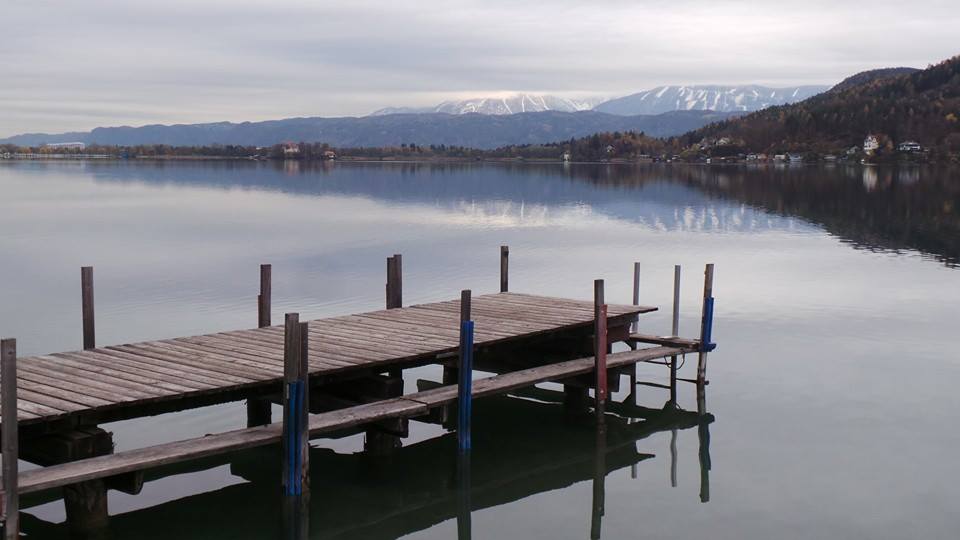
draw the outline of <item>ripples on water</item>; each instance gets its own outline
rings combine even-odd
[[[255,326],[258,264],[274,264],[274,319],[287,310],[312,318],[382,307],[385,257],[404,254],[404,301],[414,303],[452,298],[462,288],[491,293],[498,286],[498,245],[510,244],[513,290],[590,299],[593,278],[606,278],[608,301],[629,301],[633,260],[642,262],[641,302],[669,307],[673,264],[684,265],[681,332],[696,332],[703,263],[717,263],[717,352],[711,356],[708,408],[718,418],[711,428],[711,501],[701,504],[697,429],[678,432],[679,487],[669,487],[669,432],[652,435],[637,442],[637,476],[620,467],[607,476],[604,537],[805,538],[809,537],[948,538],[956,531],[948,501],[958,501],[957,431],[951,429],[960,364],[953,353],[960,255],[960,177],[955,170],[930,168],[517,165],[177,163],[0,163],[0,284],[0,333],[17,337],[22,355],[76,349],[80,346],[78,269],[95,265],[98,341],[111,344]],[[253,452],[231,462],[149,483],[142,496],[110,495],[117,535],[239,538],[274,521],[273,506],[247,507],[242,501],[275,499],[269,480],[248,481],[273,474],[245,464],[273,459]],[[552,474],[540,488],[519,461],[517,494],[473,512],[475,538],[588,538],[591,486],[584,476]],[[398,500],[447,492],[414,473],[380,474],[352,454],[361,443],[355,438],[315,442],[315,487],[329,484],[361,501],[390,494]],[[123,449],[241,427],[243,406],[227,405],[110,425]],[[526,444],[556,459],[567,456],[592,468],[591,433],[554,431],[531,422],[518,434],[492,428],[489,444]],[[449,538],[456,532],[452,516],[442,505],[434,512],[378,521],[369,516],[359,538]],[[447,444],[436,428],[413,425],[406,459],[412,472],[447,459]],[[33,508],[24,528],[40,538],[63,535],[61,502]],[[315,537],[350,537],[318,503],[311,524]],[[527,409],[490,405],[490,424],[500,425]],[[667,332],[668,312],[645,316],[644,330]],[[219,526],[184,528],[171,514],[189,523],[194,510]],[[656,408],[666,399],[658,389],[641,389],[642,402]],[[681,388],[681,405],[693,409],[692,388]],[[231,519],[224,511],[235,504],[248,515]],[[662,380],[662,371],[642,367],[643,375]],[[493,459],[479,443],[475,460]],[[438,377],[427,367],[411,377]]]

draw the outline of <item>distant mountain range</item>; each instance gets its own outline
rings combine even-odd
[[[388,107],[373,112],[370,116],[379,116],[393,114],[433,113],[462,114],[475,113],[493,115],[501,115],[531,112],[558,111],[563,112],[574,112],[592,109],[596,105],[604,100],[604,98],[570,99],[548,94],[528,94],[521,93],[506,97],[485,97],[453,101],[445,101],[433,107]]]
[[[572,99],[546,94],[517,94],[507,97],[484,97],[455,101],[446,101],[431,107],[390,107],[377,110],[371,116],[394,114],[429,113],[506,115],[527,112],[559,111],[570,112],[589,110],[625,116],[653,115],[680,110],[708,110],[716,112],[750,112],[776,105],[798,102],[827,90],[830,86],[802,86],[783,88],[774,88],[756,85],[733,86],[706,85],[702,86],[664,86],[614,99],[595,98]]]
[[[310,117],[257,122],[168,125],[151,125],[139,127],[100,127],[88,132],[74,132],[62,134],[26,134],[3,139],[0,143],[30,146],[63,142],[127,146],[153,144],[164,144],[173,146],[234,145],[268,146],[284,141],[325,142],[337,147],[371,147],[398,146],[402,144],[462,146],[489,149],[508,145],[539,144],[584,136],[599,132],[634,131],[657,137],[677,135],[729,118],[733,113],[717,113],[710,111],[676,111],[659,115],[621,116],[592,111],[568,112],[546,111],[503,115],[426,113],[334,118]]]
[[[773,88],[755,85],[739,86],[710,86],[664,86],[604,102],[595,106],[594,110],[607,113],[624,115],[657,114],[677,110],[710,110],[718,112],[748,112],[760,110],[771,106],[799,102],[827,90],[828,86],[801,86],[785,88]]]

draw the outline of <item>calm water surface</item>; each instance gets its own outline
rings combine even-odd
[[[606,278],[608,301],[629,303],[633,261],[642,262],[642,301],[666,308],[641,320],[649,332],[668,333],[673,264],[684,266],[681,333],[696,334],[703,263],[716,263],[716,352],[710,356],[707,408],[717,419],[709,426],[709,471],[703,468],[703,432],[695,428],[676,431],[677,486],[671,487],[671,431],[655,432],[632,443],[625,422],[615,423],[611,436],[627,442],[608,454],[602,538],[957,538],[960,492],[960,435],[955,427],[960,371],[956,329],[960,291],[960,176],[956,171],[927,168],[711,168],[695,166],[488,166],[336,164],[313,167],[290,164],[0,163],[0,334],[17,337],[21,355],[80,348],[79,266],[95,265],[98,344],[114,344],[255,326],[259,263],[274,264],[274,321],[289,310],[311,319],[382,307],[385,257],[403,253],[405,303],[451,299],[463,288],[492,293],[498,286],[498,245],[511,246],[511,290],[591,299],[593,278]],[[591,538],[595,434],[589,424],[570,424],[556,405],[496,398],[476,404],[472,538]],[[384,460],[361,455],[362,437],[314,441],[311,538],[457,538],[454,442],[437,427],[411,423],[412,436],[394,457]],[[276,451],[268,449],[170,471],[133,496],[110,492],[112,538],[273,538],[281,528]],[[242,427],[246,419],[242,403],[107,425],[121,450]],[[25,511],[23,528],[28,538],[64,538],[63,503],[39,498]],[[663,389],[641,387],[640,402],[658,408],[667,399]],[[426,367],[408,376],[408,392],[418,378],[438,379],[438,371]],[[664,369],[644,365],[640,378],[664,382]],[[680,406],[695,410],[694,388],[681,386]],[[692,376],[694,362],[688,362],[681,376]]]

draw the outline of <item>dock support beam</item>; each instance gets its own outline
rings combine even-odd
[[[472,377],[474,330],[474,324],[471,318],[471,290],[463,290],[461,294],[461,312],[459,358],[458,411],[458,448],[461,454],[470,451],[472,446],[471,435],[472,403]]]
[[[108,501],[106,480],[101,478],[64,486],[63,493],[67,525],[72,535],[84,538],[97,535],[109,525]],[[89,432],[78,430],[70,432],[66,435],[72,439],[69,444],[75,461],[111,454],[114,449],[110,434],[93,427]],[[102,444],[94,444],[95,439]],[[105,436],[106,442],[102,442]]]
[[[82,324],[83,332],[83,349],[86,350],[96,348],[95,329],[93,267],[81,267]]]
[[[607,334],[607,307],[604,301],[604,280],[594,280],[594,306],[595,310],[594,339],[595,374],[595,409],[598,423],[603,423],[607,397],[608,397],[608,377],[606,365],[606,358],[608,345]]]
[[[282,450],[282,481],[283,491],[286,496],[299,496],[309,492],[309,433],[307,428],[309,408],[308,399],[308,340],[309,332],[306,323],[300,323],[298,313],[288,313],[285,317],[284,362],[283,419]]]
[[[503,245],[500,248],[500,292],[508,292],[508,278],[509,256],[509,246]]]
[[[272,264],[260,264],[260,292],[258,296],[258,328],[271,327],[272,291]],[[264,398],[251,398],[246,401],[247,421],[247,428],[271,424],[272,420],[271,401]]]
[[[4,519],[3,534],[4,540],[11,540],[19,538],[19,504],[18,481],[18,435],[16,345],[16,339],[2,339],[0,343],[0,379],[2,383],[0,402],[0,416],[2,416],[2,465],[2,510]]]

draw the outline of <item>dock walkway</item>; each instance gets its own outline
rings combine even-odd
[[[284,374],[284,326],[267,327],[96,348],[88,350],[17,358],[18,415],[21,426],[81,416],[85,422],[133,418],[150,413],[141,411],[142,406],[180,400],[193,406],[199,398],[208,403],[232,401],[279,386]],[[421,363],[456,353],[459,342],[460,300],[455,300],[309,321],[309,376],[342,375]],[[594,307],[592,302],[505,292],[472,298],[472,315],[476,329],[475,344],[480,347],[593,327]],[[609,305],[608,327],[623,326],[635,320],[638,314],[656,310],[649,306]]]
[[[99,347],[95,338],[92,267],[81,268],[83,350],[17,358],[15,339],[0,339],[0,450],[3,456],[0,501],[4,538],[12,540],[19,534],[19,496],[61,489],[71,530],[79,534],[102,529],[108,521],[106,489],[116,489],[136,495],[143,487],[144,471],[279,443],[283,494],[290,500],[309,501],[309,439],[364,432],[364,451],[391,452],[402,446],[412,419],[457,429],[457,453],[467,457],[471,450],[472,399],[508,394],[548,382],[563,384],[563,406],[572,413],[586,412],[592,402],[599,442],[604,443],[606,408],[623,375],[630,378],[629,398],[635,407],[638,384],[670,390],[667,411],[677,411],[677,380],[697,383],[697,416],[705,418],[706,354],[715,347],[711,339],[714,301],[712,295],[713,265],[706,265],[699,339],[679,338],[679,266],[674,269],[673,332],[667,337],[638,332],[638,315],[658,309],[639,305],[639,262],[634,265],[634,305],[606,304],[603,280],[595,280],[593,302],[508,292],[508,247],[501,246],[500,293],[472,297],[471,290],[461,291],[460,299],[402,307],[401,255],[387,258],[386,309],[300,322],[298,313],[286,313],[283,325],[271,326],[271,265],[261,265],[258,328]],[[114,453],[113,435],[99,426],[106,423],[246,399],[247,428]],[[404,370],[430,365],[442,368],[442,379],[412,393],[404,392]],[[637,382],[635,365],[645,361],[670,367],[670,385]],[[697,353],[697,379],[677,377],[680,356]],[[17,463],[22,459],[42,467],[20,472]],[[271,418],[274,403],[282,406],[283,418],[276,422]],[[613,353],[615,343],[624,343],[630,350]]]

